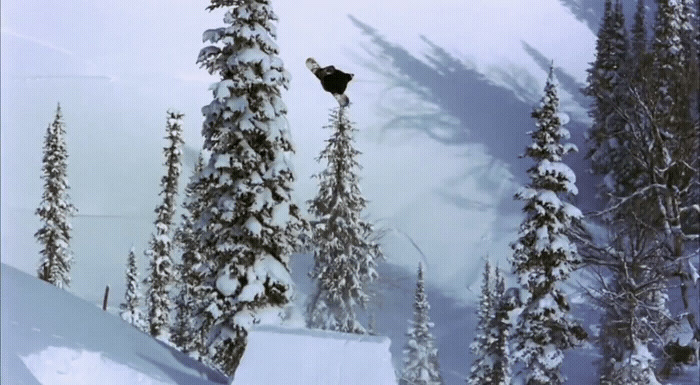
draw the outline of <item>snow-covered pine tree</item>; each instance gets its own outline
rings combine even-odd
[[[634,111],[635,107],[634,95],[630,93],[635,92],[641,95],[646,95],[650,93],[652,84],[651,83],[652,76],[653,58],[649,49],[647,14],[647,8],[645,4],[645,0],[638,0],[634,16],[634,21],[631,28],[630,47],[630,51],[628,57],[627,69],[625,73],[629,87],[627,90],[628,95],[627,102],[630,103],[626,106],[629,110],[629,113],[639,113]],[[626,132],[633,137],[635,136],[627,130]],[[640,138],[635,138],[631,139],[636,141]]]
[[[658,0],[658,7],[654,29],[654,38],[652,46],[654,57],[654,88],[658,93],[656,108],[660,121],[663,140],[672,140],[675,144],[675,150],[683,152],[694,151],[697,145],[690,116],[689,73],[690,52],[692,29],[689,21],[692,16],[684,13],[689,10],[684,5],[684,1],[676,0]],[[672,156],[677,154],[668,154]]]
[[[523,209],[527,216],[520,226],[519,239],[513,245],[512,265],[522,287],[529,292],[529,297],[523,307],[514,335],[514,356],[525,364],[525,382],[529,385],[545,384],[552,385],[563,384],[565,379],[560,370],[565,350],[574,346],[585,337],[585,332],[576,322],[572,321],[569,312],[570,308],[565,294],[560,287],[579,262],[576,245],[571,242],[567,234],[574,221],[581,218],[582,212],[573,205],[562,200],[567,196],[576,194],[575,174],[562,160],[563,156],[577,149],[573,144],[562,144],[562,140],[569,138],[569,131],[562,127],[559,115],[558,86],[551,67],[540,107],[531,114],[537,121],[537,129],[530,132],[533,142],[526,150],[524,155],[533,159],[537,163],[528,170],[531,182],[516,193],[515,198],[526,202]]]
[[[414,316],[407,333],[408,341],[404,350],[404,366],[399,383],[402,385],[438,385],[444,383],[440,373],[438,358],[438,350],[436,346],[434,338],[430,330],[434,325],[430,320],[428,312],[430,308],[425,292],[423,272],[422,264],[419,264],[414,306]]]
[[[356,158],[360,152],[353,147],[353,135],[356,130],[346,116],[345,108],[339,107],[331,111],[329,128],[334,130],[318,160],[326,159],[328,163],[326,169],[317,175],[320,187],[317,196],[309,202],[309,210],[316,220],[313,226],[314,264],[311,277],[316,280],[316,288],[308,308],[307,323],[309,327],[361,334],[366,333],[365,329],[356,318],[356,306],[365,307],[369,298],[365,290],[367,284],[377,278],[376,261],[382,257],[378,244],[372,241],[372,226],[361,219],[361,213],[367,204],[360,191],[358,171],[360,167]]]
[[[492,326],[495,311],[494,296],[494,286],[491,277],[491,266],[487,259],[484,269],[479,306],[477,313],[477,329],[474,341],[471,345],[470,349],[475,358],[471,368],[471,373],[467,383],[471,385],[492,384],[492,372],[493,368],[490,359],[488,350],[491,343],[490,339],[491,335],[491,324]]]
[[[631,56],[638,64],[647,52],[647,37],[646,14],[646,9],[645,0],[637,0],[636,8],[634,18],[634,22],[631,31]]]
[[[659,0],[654,30],[654,41],[652,46],[654,75],[652,79],[653,88],[657,92],[650,98],[637,100],[638,108],[650,123],[648,136],[640,145],[640,152],[645,154],[648,160],[647,171],[650,175],[647,187],[639,191],[650,197],[649,202],[655,205],[657,215],[654,222],[646,222],[651,226],[656,227],[671,251],[671,259],[677,264],[673,275],[680,278],[681,295],[687,320],[694,330],[696,341],[700,340],[700,326],[697,320],[697,311],[690,306],[688,292],[693,274],[686,257],[692,252],[686,247],[691,234],[697,236],[700,232],[697,225],[700,214],[697,203],[694,199],[699,189],[698,170],[700,166],[700,121],[692,121],[690,101],[692,90],[689,86],[692,82],[688,63],[692,62],[689,50],[689,20],[695,17],[683,14],[692,8],[691,3],[675,0]]]
[[[178,191],[178,183],[181,170],[181,160],[182,154],[181,147],[184,142],[182,138],[182,120],[183,114],[173,111],[167,111],[167,134],[168,146],[164,148],[166,173],[161,180],[163,202],[156,209],[157,218],[155,222],[156,231],[152,236],[150,243],[150,249],[145,252],[150,261],[150,274],[148,280],[148,317],[150,334],[155,337],[168,338],[169,321],[172,304],[169,295],[170,286],[173,281],[172,243],[170,238],[173,219],[176,207],[176,199]]]
[[[697,12],[696,4],[694,2],[699,0],[679,0],[681,3],[681,43],[686,54],[685,70],[686,72],[684,83],[689,100],[690,108],[691,121],[697,124],[700,119],[700,61],[698,57],[698,52],[700,49],[700,16]]]
[[[509,341],[511,324],[510,317],[510,309],[506,306],[505,299],[505,280],[501,273],[500,269],[496,266],[494,280],[494,301],[495,307],[491,325],[492,341],[492,345],[489,349],[493,358],[492,380],[491,384],[496,385],[510,385],[512,377]]]
[[[688,252],[685,241],[698,232],[696,224],[699,212],[693,208],[693,191],[697,191],[698,163],[697,129],[689,129],[689,96],[693,92],[685,86],[692,83],[687,58],[689,32],[683,20],[692,18],[683,10],[684,1],[659,1],[651,52],[645,49],[644,6],[639,1],[633,29],[632,51],[628,65],[626,94],[624,98],[607,97],[609,104],[621,121],[615,126],[625,128],[616,132],[626,135],[616,139],[627,155],[624,162],[617,162],[628,171],[630,184],[624,185],[621,178],[609,178],[610,187],[603,190],[609,199],[601,217],[608,225],[615,241],[609,245],[592,247],[593,255],[585,255],[588,260],[612,272],[612,282],[602,282],[599,295],[612,308],[606,310],[605,323],[626,322],[636,322],[635,306],[649,307],[649,312],[667,320],[664,297],[665,285],[657,282],[662,271],[668,279],[680,278],[681,298],[686,309],[685,316],[700,337],[695,310],[689,307],[688,291],[691,284],[692,269],[686,258]],[[602,330],[608,343],[602,343],[604,359],[602,378],[610,383],[640,376],[634,372],[648,364],[635,364],[633,370],[619,371],[615,366],[631,364],[634,348],[646,349],[653,341],[645,337],[643,330],[614,328]],[[652,364],[654,357],[650,354],[633,360]],[[638,285],[642,286],[648,298],[636,298]],[[662,328],[655,326],[652,334],[660,334]],[[647,246],[629,246],[639,243],[642,238]],[[663,248],[657,242],[666,243]],[[639,238],[642,230],[646,235]]]
[[[71,226],[68,219],[76,212],[75,207],[68,201],[67,160],[68,155],[65,139],[65,129],[60,104],[58,104],[53,122],[47,128],[44,146],[42,173],[42,178],[44,182],[44,189],[41,202],[36,211],[44,225],[35,233],[35,237],[42,246],[40,264],[37,272],[39,278],[61,288],[70,285],[70,269],[72,261],[72,254],[69,248]]]
[[[495,275],[491,279],[491,267],[487,260],[484,272],[478,315],[477,334],[471,346],[471,350],[476,357],[471,369],[471,375],[467,380],[467,384],[474,385],[509,385],[511,380],[509,341],[510,326],[509,311],[503,301],[505,293],[505,283],[499,268],[495,268]]]
[[[291,196],[294,177],[290,157],[294,150],[286,117],[287,109],[281,98],[281,88],[287,88],[290,76],[278,55],[275,23],[277,19],[269,0],[212,0],[209,9],[227,8],[223,21],[228,26],[204,31],[203,40],[216,44],[202,48],[197,61],[212,74],[217,73],[221,79],[212,86],[214,100],[202,109],[205,118],[203,124],[204,148],[212,154],[202,174],[202,194],[204,205],[201,218],[196,227],[202,231],[201,244],[208,250],[207,261],[213,268],[204,279],[210,290],[204,310],[210,320],[212,361],[224,372],[233,374],[245,347],[246,329],[263,318],[267,321],[279,320],[293,293],[293,284],[288,267],[289,257],[298,245],[298,233],[307,226]]]
[[[697,70],[696,74],[698,75],[696,92],[695,99],[695,114],[694,119],[696,122],[700,122],[700,54],[700,0],[695,0],[696,5],[694,23],[695,32],[694,45],[696,70]],[[696,200],[700,199],[700,195]],[[691,62],[691,67],[693,64]],[[699,188],[695,190],[700,190]],[[700,191],[697,192],[700,194]]]
[[[629,141],[634,139],[628,134],[622,115],[630,105],[628,88],[629,84],[628,75],[633,72],[629,60],[627,35],[621,1],[617,0],[613,7],[609,0],[605,4],[605,12],[598,36],[596,59],[589,71],[588,85],[584,92],[593,98],[593,104],[590,113],[594,122],[589,132],[590,148],[588,155],[591,160],[593,172],[604,176],[604,182],[601,189],[601,196],[606,197],[611,193],[618,193],[614,189],[622,189],[623,193],[635,189],[635,183],[640,171],[634,167],[637,163],[630,160]]]
[[[181,216],[181,223],[176,231],[174,239],[182,251],[182,262],[176,266],[179,276],[178,285],[178,294],[175,302],[176,310],[176,317],[174,325],[171,331],[171,341],[184,352],[196,355],[200,353],[205,343],[205,335],[200,332],[202,328],[197,325],[193,316],[198,308],[198,301],[202,300],[204,272],[206,268],[204,256],[200,249],[199,240],[200,233],[195,229],[194,223],[200,220],[201,214],[201,188],[200,177],[205,164],[201,152],[194,167],[193,173],[188,184],[185,188],[185,194],[182,206],[186,210]]]
[[[605,0],[603,19],[597,36],[596,45],[596,56],[595,60],[588,71],[587,86],[583,91],[586,95],[593,97],[593,102],[591,108],[590,114],[593,118],[593,125],[589,133],[589,139],[592,143],[588,155],[591,159],[596,157],[596,153],[601,153],[604,151],[598,149],[605,144],[607,135],[605,118],[611,113],[606,97],[611,94],[612,86],[610,83],[611,72],[615,67],[616,64],[610,60],[614,57],[614,48],[611,39],[613,32],[614,24],[612,2],[611,0]],[[596,171],[601,168],[600,161],[594,161],[592,167]],[[603,170],[608,166],[602,165]],[[596,94],[602,94],[599,98]]]
[[[141,292],[139,276],[134,247],[129,250],[126,274],[126,289],[124,299],[124,303],[120,304],[120,315],[123,320],[131,324],[135,327],[145,332],[149,329],[144,315],[140,307],[143,296]]]

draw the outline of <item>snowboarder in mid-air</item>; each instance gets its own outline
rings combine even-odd
[[[333,66],[329,66],[321,68],[314,58],[308,58],[306,61],[306,65],[311,71],[320,81],[324,90],[331,93],[336,99],[341,107],[345,107],[349,105],[349,98],[344,93],[350,80],[354,78],[354,74],[346,73],[337,69]]]

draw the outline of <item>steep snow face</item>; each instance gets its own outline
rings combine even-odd
[[[396,379],[389,350],[391,342],[388,338],[305,329],[289,329],[267,325],[265,326],[254,326],[248,335],[248,341],[246,349],[231,385],[273,384],[396,384]]]
[[[0,337],[2,341],[0,378],[6,384],[106,384],[110,385],[129,384],[188,384],[209,385],[226,383],[226,377],[204,366],[198,362],[141,332],[126,322],[66,292],[19,271],[12,267],[1,264]]]

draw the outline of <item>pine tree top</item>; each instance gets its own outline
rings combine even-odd
[[[491,265],[487,259],[484,269],[482,279],[481,294],[479,311],[478,312],[480,321],[489,319],[491,317],[493,309],[493,282],[491,276]]]
[[[575,186],[575,175],[570,168],[561,162],[564,155],[571,152],[577,151],[577,147],[570,143],[562,144],[561,140],[570,138],[570,132],[562,126],[559,110],[558,83],[551,67],[545,88],[545,93],[538,108],[533,111],[532,117],[536,119],[536,130],[529,132],[533,140],[532,144],[527,147],[524,155],[532,158],[538,163],[528,170],[532,181],[531,188],[550,190],[556,193],[565,192],[577,195],[578,191]]]
[[[634,23],[632,29],[632,52],[637,61],[639,61],[644,53],[646,53],[647,47],[647,37],[646,14],[646,7],[643,0],[638,0],[634,17]]]
[[[428,303],[427,298],[425,291],[424,271],[422,263],[419,263],[417,275],[417,282],[415,296],[415,300],[416,308],[417,312],[421,313],[421,317],[427,315],[427,311],[430,307]]]

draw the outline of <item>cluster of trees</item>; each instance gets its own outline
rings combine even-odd
[[[566,200],[576,194],[575,175],[562,161],[562,156],[576,148],[560,141],[570,136],[559,121],[556,82],[551,72],[541,104],[533,113],[538,128],[532,132],[533,143],[524,152],[537,163],[528,170],[531,182],[517,193],[516,198],[524,201],[525,216],[511,262],[525,299],[506,296],[498,278],[492,280],[487,263],[481,297],[477,335],[471,351],[476,355],[468,384],[509,384],[511,365],[523,364],[518,374],[526,384],[562,384],[565,380],[560,371],[564,352],[588,337],[582,325],[571,319],[569,303],[561,286],[573,269],[587,268],[599,281],[585,290],[602,310],[599,334],[594,339],[603,354],[599,366],[601,384],[655,384],[671,375],[676,366],[696,362],[700,336],[696,309],[691,302],[691,287],[697,287],[698,273],[693,261],[698,252],[691,242],[698,240],[700,217],[700,185],[698,181],[700,116],[700,31],[697,6],[692,0],[659,0],[649,42],[646,2],[638,0],[633,24],[628,34],[621,1],[606,0],[603,21],[598,35],[596,60],[592,63],[585,92],[592,99],[588,157],[593,171],[603,179],[598,189],[604,209],[586,216]],[[684,310],[674,315],[668,307],[671,300],[681,301]],[[691,331],[692,339],[681,344],[677,336],[682,331]]]
[[[591,112],[594,122],[591,132],[591,159],[594,171],[602,175],[604,181],[599,190],[606,206],[596,217],[607,228],[607,243],[582,240],[587,262],[602,271],[599,287],[591,291],[604,310],[600,339],[602,347],[601,383],[639,383],[669,376],[678,358],[669,353],[669,343],[679,326],[691,330],[694,336],[689,345],[697,347],[700,335],[696,311],[690,303],[690,288],[697,283],[697,272],[692,260],[698,254],[690,242],[698,238],[700,218],[698,172],[700,119],[699,76],[700,31],[696,4],[691,0],[659,0],[650,43],[647,39],[645,3],[639,0],[629,39],[620,2],[606,2],[606,10],[598,37],[597,56],[590,71],[587,92],[594,100]],[[679,314],[671,314],[668,304],[674,286],[678,286],[684,310]],[[693,360],[694,352],[680,361]],[[657,361],[666,363],[657,369]]]
[[[592,98],[589,158],[594,172],[602,176],[599,191],[605,209],[585,217],[570,201],[577,193],[575,175],[562,159],[575,149],[560,118],[557,82],[551,69],[540,105],[532,112],[537,126],[530,134],[533,141],[523,154],[535,162],[528,170],[529,182],[514,197],[524,202],[525,217],[513,247],[512,268],[520,289],[506,291],[504,275],[487,264],[482,287],[477,335],[471,348],[476,357],[468,384],[509,384],[516,375],[528,384],[564,384],[561,368],[564,353],[589,337],[582,325],[573,318],[563,285],[574,269],[589,268],[600,279],[597,286],[586,289],[603,310],[598,341],[601,349],[600,382],[606,384],[653,384],[671,373],[676,364],[695,361],[700,329],[689,295],[699,276],[692,260],[697,254],[690,242],[698,239],[700,184],[698,180],[700,101],[700,32],[697,7],[692,0],[658,0],[651,42],[647,40],[647,7],[639,0],[630,39],[620,1],[608,0],[585,93]],[[382,256],[371,225],[360,217],[366,203],[359,190],[357,151],[353,145],[354,128],[343,106],[331,111],[329,127],[333,132],[318,160],[328,162],[319,175],[319,193],[308,205],[312,220],[307,222],[292,198],[294,175],[290,162],[293,149],[280,90],[290,82],[275,45],[275,16],[269,0],[212,0],[209,9],[226,8],[225,27],[204,31],[204,40],[213,43],[200,51],[197,63],[221,79],[212,86],[213,99],[203,110],[204,150],[186,187],[180,225],[173,229],[181,165],[182,113],[167,111],[166,173],[161,180],[163,203],[156,208],[155,231],[145,254],[150,260],[145,315],[142,309],[135,251],[129,252],[125,301],[121,306],[123,319],[230,375],[234,373],[245,347],[247,330],[255,323],[284,319],[294,291],[289,269],[289,255],[303,247],[303,235],[309,231],[314,257],[312,276],[317,282],[306,312],[309,327],[364,334],[367,330],[356,317],[370,299],[365,286],[377,278],[376,263]],[[75,211],[67,197],[65,130],[59,105],[54,121],[47,129],[43,161],[44,195],[37,213],[45,223],[35,235],[43,246],[38,277],[62,288],[70,282],[69,218]],[[412,319],[401,381],[407,384],[442,384],[420,265]],[[672,343],[680,325],[692,329],[694,348]],[[676,285],[685,311],[674,315],[669,309],[669,289]],[[176,246],[181,250],[181,263],[172,261]],[[512,374],[518,362],[523,369]]]
[[[225,27],[204,31],[204,40],[213,44],[201,50],[197,62],[220,79],[212,88],[214,99],[202,109],[205,118],[202,131],[207,162],[201,154],[186,189],[180,226],[174,229],[178,184],[182,166],[182,113],[167,111],[167,145],[164,149],[166,172],[161,181],[162,203],[156,207],[155,229],[145,254],[149,261],[149,275],[144,281],[139,280],[135,253],[132,247],[127,264],[125,301],[120,306],[123,319],[157,338],[169,341],[184,351],[228,374],[233,374],[245,348],[247,329],[258,322],[279,322],[287,316],[285,308],[293,299],[293,284],[288,267],[290,255],[302,247],[303,233],[310,231],[315,261],[312,276],[318,284],[309,306],[307,321],[309,327],[364,334],[367,330],[357,319],[357,307],[364,308],[369,300],[365,286],[377,278],[376,263],[383,255],[374,239],[372,225],[360,218],[367,201],[360,194],[357,157],[359,153],[353,146],[354,126],[346,117],[345,105],[332,111],[330,124],[333,134],[318,159],[327,161],[327,168],[318,176],[320,189],[317,197],[309,202],[309,212],[315,218],[310,225],[292,199],[294,176],[289,157],[294,151],[286,118],[287,109],[281,98],[281,88],[287,88],[290,77],[278,55],[274,23],[277,19],[268,0],[212,0],[208,9],[226,8]],[[46,246],[39,277],[60,286],[68,285],[70,263],[68,218],[73,207],[66,203],[66,156],[60,108],[47,134],[45,164],[46,192],[39,213],[47,224],[36,235]],[[174,264],[175,249],[181,250],[181,263]],[[139,287],[143,282],[148,286],[145,298]],[[146,313],[141,307],[145,299]]]
[[[525,220],[520,224],[519,239],[513,243],[512,267],[524,296],[506,296],[505,283],[498,268],[492,280],[490,264],[486,264],[483,280],[476,338],[471,348],[476,357],[468,380],[468,384],[509,384],[512,379],[511,361],[521,362],[526,369],[518,374],[526,384],[564,384],[565,378],[561,373],[564,351],[577,345],[587,337],[586,332],[571,316],[567,296],[562,287],[572,271],[580,265],[581,259],[576,246],[569,233],[582,218],[582,212],[567,200],[578,192],[573,171],[562,161],[565,154],[578,150],[573,144],[561,142],[569,138],[569,132],[562,125],[559,110],[558,84],[551,68],[546,84],[544,95],[538,108],[533,111],[532,117],[536,119],[536,129],[529,132],[534,142],[526,148],[524,155],[534,160],[535,164],[527,170],[531,181],[516,193],[515,198],[524,201]]]

